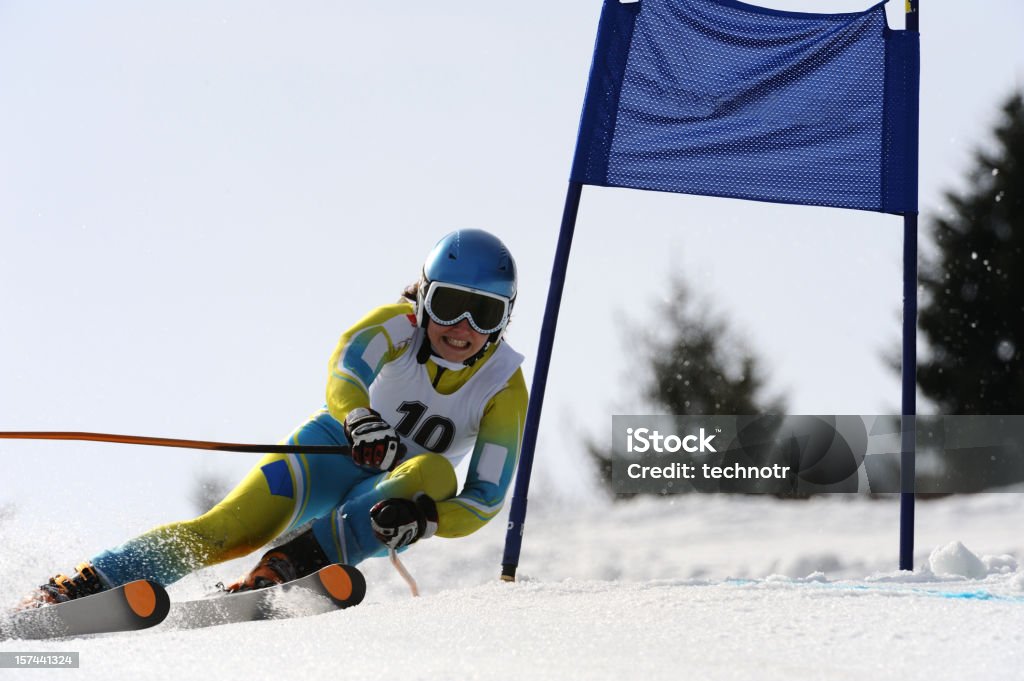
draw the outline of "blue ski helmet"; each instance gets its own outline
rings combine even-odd
[[[438,242],[427,257],[423,267],[416,312],[418,322],[426,327],[426,317],[423,297],[432,281],[453,284],[508,299],[510,311],[515,300],[517,291],[517,275],[515,262],[507,247],[494,235],[479,229],[464,229],[449,233]],[[503,329],[499,329],[492,336],[492,340],[499,338]]]

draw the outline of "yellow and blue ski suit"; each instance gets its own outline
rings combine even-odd
[[[225,498],[203,516],[158,527],[91,559],[105,580],[114,585],[145,578],[167,585],[200,568],[249,554],[285,532],[309,523],[329,559],[353,565],[386,551],[370,530],[368,511],[379,500],[426,493],[438,502],[438,537],[461,537],[476,531],[499,512],[517,463],[527,404],[527,392],[518,354],[504,342],[492,343],[471,367],[453,366],[433,356],[421,364],[415,356],[426,339],[425,329],[417,325],[411,303],[402,302],[377,308],[343,334],[330,360],[326,404],[281,442],[296,445],[347,445],[342,425],[349,410],[362,406],[375,408],[393,425],[409,449],[404,461],[388,474],[359,466],[348,457],[336,455],[267,454]],[[454,466],[468,454],[471,458],[462,491],[458,491]]]

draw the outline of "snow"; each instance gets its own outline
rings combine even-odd
[[[977,579],[985,577],[990,571],[979,557],[974,554],[959,541],[954,541],[944,546],[938,547],[932,552],[929,558],[929,565],[932,572],[938,575],[951,575]]]
[[[1024,506],[1018,493],[954,497],[918,503],[917,569],[911,573],[896,571],[898,505],[892,500],[848,496],[784,502],[769,498],[698,495],[615,504],[593,502],[531,507],[518,582],[498,582],[504,524],[500,519],[473,536],[458,540],[432,538],[402,556],[424,595],[416,600],[386,560],[372,560],[363,566],[370,587],[361,607],[310,617],[185,630],[165,624],[148,631],[63,641],[0,641],[0,651],[80,651],[82,678],[126,679],[197,678],[238,679],[324,678],[341,679],[766,679],[1018,679],[1024,662],[1024,573],[1020,568]],[[95,549],[85,530],[63,543],[48,540],[40,521],[13,514],[1,520],[0,603],[11,603],[52,571],[66,568]],[[201,597],[215,582],[230,579],[252,562],[251,557],[202,571],[169,588],[173,600]],[[125,520],[125,533],[139,531],[160,517]],[[33,677],[68,679],[67,670],[37,670]]]

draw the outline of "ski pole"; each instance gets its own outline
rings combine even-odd
[[[419,593],[416,581],[408,571],[400,560],[395,549],[389,549],[389,559],[392,565],[399,573],[409,586],[411,593],[413,597],[418,597]]]
[[[0,439],[64,440],[105,442],[127,444],[250,453],[291,453],[314,454],[331,454],[350,455],[350,448],[346,445],[333,446],[321,445],[243,444],[184,439],[87,432],[53,431],[0,431]]]

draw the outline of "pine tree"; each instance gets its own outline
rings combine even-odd
[[[197,515],[202,515],[210,510],[225,497],[232,488],[230,480],[216,473],[204,469],[195,474],[194,483],[189,495],[189,500]]]
[[[709,312],[706,306],[696,299],[682,279],[677,278],[669,282],[667,298],[655,306],[653,318],[646,323],[627,322],[631,343],[638,337],[637,346],[629,350],[636,355],[641,374],[640,399],[630,412],[687,415],[749,415],[786,413],[785,401],[780,397],[764,397],[765,376],[760,362],[723,317]],[[597,466],[600,482],[611,492],[612,455],[606,444],[588,440],[587,451]]]
[[[689,415],[753,415],[767,413],[783,413],[785,409],[782,399],[764,399],[765,376],[759,361],[738,337],[725,318],[712,314],[695,299],[681,279],[671,282],[671,296],[657,307],[652,331],[644,337],[644,356],[650,373],[642,394],[658,413]]]
[[[994,144],[990,150],[975,152],[972,170],[967,174],[968,188],[961,192],[946,192],[949,211],[931,222],[937,254],[922,266],[920,281],[924,295],[918,323],[930,347],[927,359],[918,365],[918,384],[924,395],[933,399],[943,414],[1024,414],[1024,366],[1021,359],[1024,348],[1024,103],[1018,92],[1003,106],[1001,119],[994,129]]]

